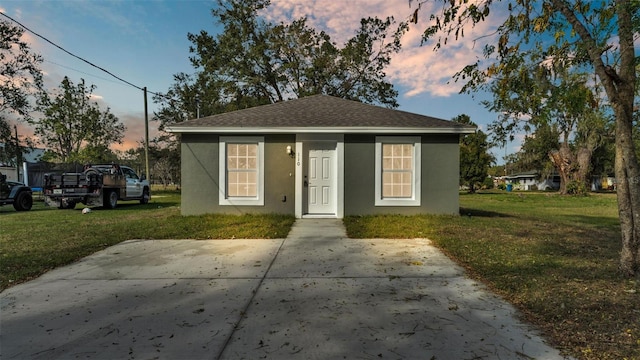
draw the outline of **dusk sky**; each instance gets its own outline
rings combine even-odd
[[[211,0],[128,0],[118,1],[64,0],[6,0],[0,2],[0,11],[17,20],[34,32],[45,37],[66,50],[81,57],[129,82],[153,92],[165,93],[173,82],[173,75],[180,72],[193,73],[189,60],[187,33],[197,33],[203,29],[213,35],[221,28],[214,21],[210,11],[217,3]],[[473,29],[465,29],[465,39],[452,43],[437,52],[432,51],[433,44],[420,45],[420,38],[431,12],[427,4],[422,4],[418,25],[413,24],[403,39],[403,50],[395,55],[387,71],[388,79],[399,92],[398,101],[402,110],[449,120],[463,113],[467,115],[484,130],[498,115],[489,112],[478,102],[487,95],[470,96],[457,94],[463,84],[452,81],[452,75],[482,56],[483,43],[473,40],[492,41],[488,35],[500,19],[490,20]],[[125,150],[135,146],[144,136],[144,100],[142,92],[75,58],[26,31],[25,38],[32,48],[44,57],[43,69],[47,88],[54,89],[66,75],[76,84],[83,77],[87,83],[96,85],[95,97],[104,109],[108,107],[127,127],[125,143],[117,149]],[[361,18],[393,16],[399,22],[409,18],[419,1],[414,0],[411,8],[408,0],[273,0],[264,17],[275,22],[287,21],[304,16],[308,16],[308,24],[318,30],[324,30],[340,45],[355,34]],[[504,149],[493,149],[499,164],[503,163]],[[157,107],[149,98],[149,118]],[[519,144],[517,140],[508,147],[509,152],[516,150]],[[150,126],[153,135],[158,124],[152,122]]]

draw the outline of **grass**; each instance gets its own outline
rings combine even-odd
[[[345,219],[349,236],[357,238],[404,238],[427,237],[451,257],[466,268],[471,276],[482,281],[520,309],[528,321],[537,325],[556,346],[569,355],[582,359],[640,359],[640,282],[636,279],[624,279],[618,271],[618,259],[621,246],[615,194],[596,194],[586,197],[570,197],[539,193],[503,193],[461,195],[461,216],[379,216],[349,217]]]
[[[276,215],[220,215],[180,216],[180,193],[175,191],[155,191],[149,204],[142,205],[137,202],[120,202],[117,208],[112,210],[94,209],[90,214],[82,214],[80,205],[74,210],[61,210],[47,207],[41,202],[35,202],[33,210],[26,212],[16,212],[11,205],[0,207],[0,290],[36,277],[53,268],[68,264],[97,251],[126,240],[135,239],[183,239],[260,238],[282,238],[286,237],[294,220],[292,216]]]

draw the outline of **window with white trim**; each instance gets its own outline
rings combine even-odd
[[[220,137],[219,148],[219,166],[220,170],[219,175],[220,192],[219,201],[219,205],[264,205],[264,137]]]
[[[376,139],[375,149],[376,153],[375,160],[375,206],[420,206],[420,170],[421,138],[414,136],[399,136],[395,137],[379,136]]]

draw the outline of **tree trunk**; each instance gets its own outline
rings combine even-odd
[[[630,277],[636,275],[640,272],[640,168],[636,154],[632,135],[633,123],[633,108],[635,96],[636,78],[634,35],[632,16],[633,5],[628,0],[621,0],[616,3],[616,10],[618,18],[620,49],[620,69],[619,73],[604,71],[608,78],[604,83],[605,89],[614,109],[616,120],[616,152],[615,169],[617,186],[617,195],[619,215],[621,226],[622,246],[620,264],[620,269],[623,274]]]
[[[549,156],[556,169],[557,169],[561,179],[560,186],[559,190],[560,194],[567,195],[567,184],[573,179],[571,172],[575,161],[574,157],[569,148],[567,144],[563,142],[560,146],[559,150],[554,150],[549,153]]]
[[[618,209],[621,227],[622,246],[620,264],[620,269],[625,275],[630,277],[636,275],[640,270],[640,174],[631,136],[631,118],[628,122],[622,121],[622,116],[616,115],[616,153],[615,168]]]
[[[585,192],[589,191],[591,187],[591,181],[590,177],[591,171],[591,161],[593,150],[588,146],[581,147],[577,150],[576,159],[577,168],[576,170],[575,181],[577,181],[584,185]]]
[[[620,57],[618,71],[604,63],[601,49],[587,29],[572,10],[568,2],[559,0],[550,0],[553,4],[567,19],[580,38],[584,41],[596,73],[605,89],[608,98],[614,110],[616,122],[616,149],[615,172],[616,176],[618,209],[621,227],[622,247],[620,263],[620,268],[623,274],[630,277],[636,275],[640,272],[640,170],[632,137],[633,110],[636,82],[635,30],[633,19],[633,11],[635,7],[630,0],[619,0],[614,4],[617,17],[618,37]]]

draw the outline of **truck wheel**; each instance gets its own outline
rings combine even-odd
[[[74,202],[67,202],[66,205],[62,205],[64,204],[61,200],[60,206],[59,204],[59,209],[74,209],[76,205],[76,203]]]
[[[27,192],[25,191],[21,191],[17,196],[14,201],[13,205],[16,211],[27,211],[31,209],[33,204],[33,200],[31,195]]]
[[[116,190],[110,190],[105,193],[104,198],[104,207],[109,209],[113,209],[117,207],[118,194]]]
[[[141,197],[140,202],[141,204],[145,204],[149,203],[150,197],[150,193],[148,188],[146,188],[143,190],[142,199]]]

